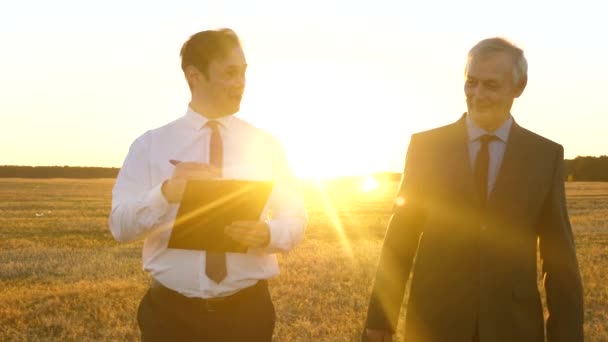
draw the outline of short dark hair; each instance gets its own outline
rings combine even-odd
[[[183,45],[180,52],[181,62],[181,69],[185,72],[187,66],[194,66],[208,78],[208,66],[211,61],[218,57],[225,56],[226,52],[230,49],[240,45],[239,38],[233,30],[226,28],[202,31],[192,35]]]

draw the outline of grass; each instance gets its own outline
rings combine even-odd
[[[120,245],[111,238],[107,224],[113,180],[44,180],[0,179],[0,341],[59,340],[64,341],[139,340],[136,318],[137,306],[149,283],[149,276],[141,270],[141,242]],[[312,183],[305,186],[309,223],[305,240],[293,251],[280,257],[281,275],[270,282],[272,296],[277,310],[276,341],[356,341],[361,333],[374,272],[396,184],[390,181],[371,193],[364,193],[351,183],[326,183],[322,188]],[[568,202],[585,289],[585,330],[588,341],[608,341],[608,253],[608,183],[567,183]]]

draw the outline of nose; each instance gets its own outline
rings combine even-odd
[[[235,76],[234,83],[235,87],[244,88],[246,81],[245,73],[243,72],[244,73],[239,73],[239,74],[236,78]]]

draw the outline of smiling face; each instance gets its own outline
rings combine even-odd
[[[182,68],[191,91],[192,98],[190,104],[193,110],[211,119],[231,115],[239,111],[245,85],[246,60],[239,40],[235,32],[229,29],[202,31],[194,34],[184,43],[180,54],[182,58]]]
[[[464,88],[468,110],[468,114],[475,124],[491,132],[497,129],[509,118],[511,109],[514,99],[520,96],[526,83],[519,82],[515,84],[513,76],[514,60],[512,56],[503,52],[494,52],[492,53],[474,56],[470,59],[465,74],[465,83]]]
[[[244,54],[240,46],[234,46],[221,55],[210,61],[207,67],[206,74],[195,68],[190,73],[190,81],[193,97],[204,103],[204,115],[215,118],[234,114],[239,111],[245,85],[245,74],[247,66]]]

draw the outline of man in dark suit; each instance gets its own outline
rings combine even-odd
[[[502,38],[489,38],[481,41],[470,50],[465,71],[465,92],[468,111],[456,123],[413,135],[408,149],[404,173],[384,242],[369,307],[363,339],[370,341],[390,341],[394,333],[409,274],[413,272],[406,315],[405,341],[492,341],[544,341],[545,331],[542,306],[537,284],[537,242],[539,247],[549,316],[546,323],[547,341],[583,341],[583,301],[581,279],[565,200],[562,146],[525,129],[515,122],[510,112],[513,101],[522,94],[527,82],[527,63],[522,50]]]

